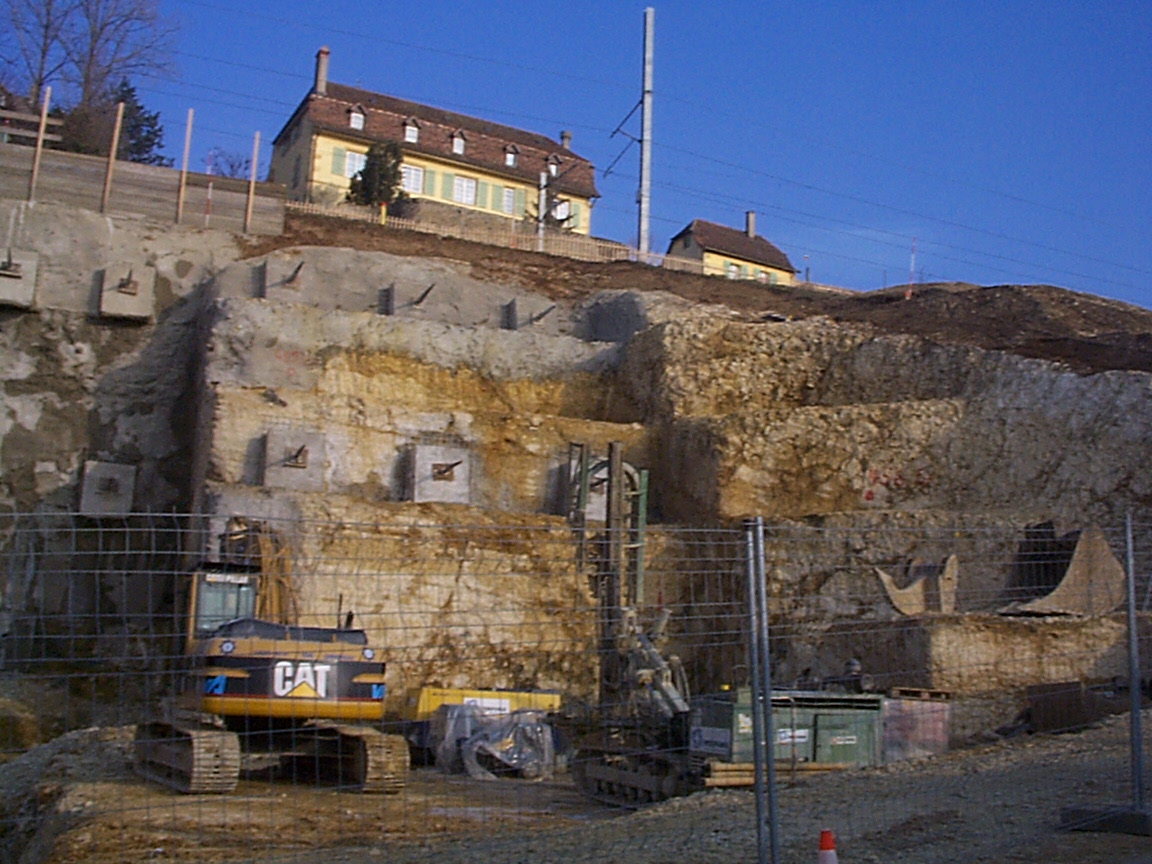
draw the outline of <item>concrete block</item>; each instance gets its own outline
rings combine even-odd
[[[299,491],[323,491],[327,466],[326,439],[322,432],[296,427],[278,427],[269,431],[267,437],[264,482],[265,487],[288,489]]]
[[[33,308],[39,255],[34,252],[14,249],[0,250],[0,305],[11,306],[28,309]]]
[[[409,482],[413,501],[420,502],[471,503],[471,479],[470,452],[465,446],[418,444],[413,449],[411,461],[412,473]]]
[[[105,267],[103,273],[99,308],[100,316],[151,321],[154,314],[154,293],[156,277],[156,268],[141,262],[122,262]]]
[[[80,513],[86,516],[110,516],[125,515],[132,512],[136,466],[94,461],[85,461],[81,490]]]

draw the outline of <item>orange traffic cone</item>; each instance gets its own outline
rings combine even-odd
[[[817,864],[838,864],[838,859],[833,834],[831,830],[825,829],[820,832],[818,851]]]

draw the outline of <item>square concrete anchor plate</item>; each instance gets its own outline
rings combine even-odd
[[[269,299],[277,299],[277,291],[292,291],[295,297],[299,297],[306,282],[312,282],[311,270],[299,254],[292,255],[271,255],[266,259],[264,270],[263,296]]]
[[[28,309],[33,308],[38,264],[38,253],[14,249],[0,249],[0,305],[11,306]]]
[[[323,433],[313,430],[289,427],[270,429],[266,441],[266,461],[264,473],[264,485],[271,488],[279,488],[300,491],[322,491],[324,486],[326,463],[326,440]]]
[[[1152,813],[1146,810],[1118,807],[1069,807],[1061,811],[1060,827],[1064,830],[1089,831],[1152,836]]]
[[[85,461],[81,490],[80,513],[86,516],[114,516],[130,514],[132,510],[136,466],[94,461]]]
[[[410,479],[413,500],[417,502],[470,503],[470,490],[471,484],[469,451],[462,447],[416,444],[412,461],[413,475]]]
[[[123,262],[107,266],[103,272],[102,286],[99,309],[101,316],[149,321],[153,319],[156,272],[154,267],[138,262]]]

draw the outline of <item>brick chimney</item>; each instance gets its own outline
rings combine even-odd
[[[755,238],[756,234],[755,231],[755,211],[746,211],[746,227],[745,229],[746,233],[749,238]]]
[[[327,87],[328,65],[330,52],[327,46],[322,46],[318,51],[316,55],[315,76],[313,89],[313,93],[320,95],[325,95]]]
[[[562,148],[566,150],[570,149],[570,145],[572,137],[571,131],[563,130],[560,133],[560,141]]]

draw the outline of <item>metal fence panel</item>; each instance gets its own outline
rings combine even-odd
[[[144,514],[105,520],[44,511],[0,520],[0,678],[0,856],[3,860],[342,861],[586,861],[753,860],[757,855],[756,809],[746,755],[725,763],[694,749],[687,765],[701,791],[631,812],[582,796],[570,776],[573,738],[589,734],[605,673],[620,674],[602,637],[603,553],[593,530],[577,533],[558,519],[503,525],[453,525],[427,521],[415,507],[410,518],[390,525],[290,520],[208,520],[193,516]],[[868,529],[769,523],[763,543],[771,669],[780,861],[812,861],[821,829],[834,831],[842,861],[1090,860],[1091,850],[1140,851],[1131,837],[1057,833],[1061,809],[1129,801],[1126,622],[1119,605],[1099,607],[1125,551],[1123,526],[1110,526],[1100,543],[1053,533],[1026,535],[1008,521],[914,529],[897,521]],[[281,761],[251,746],[235,792],[181,795],[135,773],[132,742],[139,724],[169,716],[190,667],[185,645],[192,574],[206,570],[260,589],[259,617],[285,616],[301,627],[360,627],[385,664],[385,716],[372,729],[407,735],[418,764],[397,794],[362,794],[317,751],[305,724],[291,732],[295,756]],[[639,618],[645,633],[668,617],[661,653],[681,659],[702,730],[704,705],[728,709],[733,737],[744,734],[740,712],[749,679],[748,558],[741,530],[649,527],[641,591],[626,578],[621,600],[643,596]],[[435,724],[417,716],[419,687],[486,692],[457,696],[494,710],[513,706],[517,692],[560,696],[548,770],[510,770],[464,730],[461,710],[441,709]],[[1022,604],[1047,594],[1091,543],[1091,614],[1029,614]],[[293,688],[306,706],[327,683],[323,657],[292,656],[262,687]],[[1147,605],[1152,525],[1134,525],[1137,599]],[[230,693],[224,659],[195,686]],[[247,720],[247,744],[271,738],[272,727]],[[1140,651],[1149,653],[1146,611],[1137,615]],[[357,758],[343,737],[335,756],[346,766]],[[485,780],[464,771],[469,764],[507,775]],[[459,755],[458,774],[440,770]],[[419,764],[431,752],[442,766]]]

